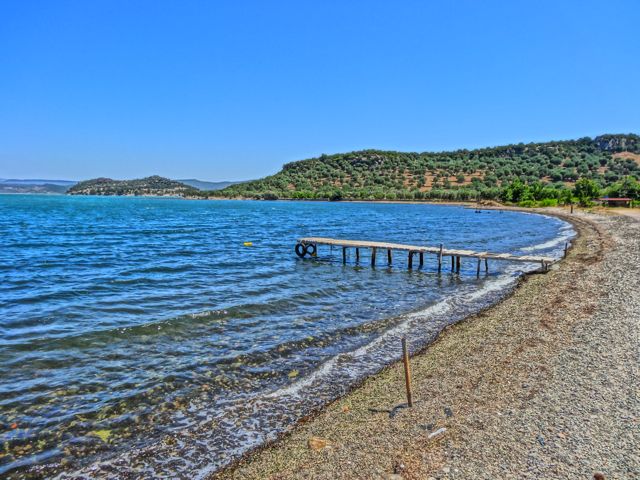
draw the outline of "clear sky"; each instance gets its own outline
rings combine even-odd
[[[569,1],[372,1],[195,1],[127,0],[31,1],[7,0],[0,3],[0,177],[84,179],[99,176],[127,178],[158,174],[168,177],[231,180],[254,178],[277,172],[283,163],[316,155],[368,148],[431,151],[640,131],[640,4],[637,0]]]

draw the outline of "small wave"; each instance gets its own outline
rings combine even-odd
[[[545,250],[549,250],[559,246],[576,236],[576,233],[573,227],[570,223],[553,216],[538,213],[520,212],[524,214],[538,215],[561,224],[561,225],[558,229],[558,236],[548,241],[534,245],[520,248],[519,251],[525,252],[529,252]],[[551,252],[557,256],[560,254],[560,249],[557,249]]]
[[[367,344],[349,353],[336,355],[324,363],[320,368],[310,375],[286,387],[280,389],[268,395],[272,397],[287,396],[296,396],[302,390],[324,378],[330,378],[333,374],[333,370],[344,356],[349,356],[355,360],[366,356],[381,345],[388,344],[390,340],[407,334],[419,323],[440,320],[442,328],[457,320],[441,322],[458,307],[465,304],[472,305],[492,293],[508,291],[509,287],[515,284],[515,278],[510,275],[505,275],[485,284],[481,289],[448,297],[424,309],[405,315],[403,321],[385,332]],[[421,340],[425,343],[429,342],[429,338]],[[470,313],[475,309],[471,307]],[[476,306],[475,310],[480,308]]]
[[[525,252],[539,251],[544,250],[548,250],[563,244],[575,236],[574,230],[570,227],[567,229],[561,229],[562,235],[551,240],[535,245],[521,248],[520,251]]]

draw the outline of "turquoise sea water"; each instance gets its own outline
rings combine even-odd
[[[358,266],[352,256],[344,267],[340,251],[320,246],[318,259],[297,259],[293,250],[297,236],[315,236],[375,240],[526,254],[559,255],[572,229],[558,219],[536,215],[427,205],[300,202],[185,201],[179,199],[0,195],[0,447],[0,476],[46,476],[58,472],[64,462],[63,476],[73,477],[90,470],[96,478],[115,470],[149,478],[205,475],[286,428],[296,419],[339,395],[353,383],[397,358],[399,337],[407,334],[414,348],[431,340],[442,327],[496,300],[512,287],[519,272],[538,266],[491,262],[489,274],[476,278],[476,262],[463,262],[459,276],[446,268],[438,275],[436,257],[427,256],[424,267],[406,271],[406,255],[397,254],[391,267],[379,255],[377,268],[371,268],[365,251]]]

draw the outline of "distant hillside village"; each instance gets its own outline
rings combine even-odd
[[[200,181],[177,181],[157,176],[134,180],[116,180],[101,178],[80,182],[70,187],[68,193],[72,195],[144,195],[201,198],[366,200],[432,200],[465,201],[492,200],[524,206],[547,206],[578,202],[587,204],[603,196],[620,199],[623,204],[640,201],[640,136],[633,134],[621,135],[606,135],[575,140],[511,145],[480,149],[433,153],[407,153],[391,151],[366,150],[341,154],[327,155],[286,164],[277,174],[256,181],[214,184],[224,188],[204,190]]]

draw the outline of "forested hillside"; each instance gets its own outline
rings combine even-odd
[[[115,180],[107,178],[99,178],[80,182],[69,189],[67,193],[73,195],[131,195],[136,196],[141,195],[164,196],[187,196],[195,193],[196,189],[185,184],[159,176],[152,176],[141,179],[127,180]]]
[[[624,135],[603,135],[592,139],[587,137],[576,140],[511,145],[480,149],[433,153],[410,153],[370,150],[328,155],[286,164],[279,173],[259,180],[234,185],[217,192],[206,192],[207,196],[235,197],[273,199],[277,198],[310,199],[440,199],[463,200],[483,198],[517,202],[545,198],[560,198],[573,188],[578,179],[589,180],[598,193],[613,189],[618,192],[627,187],[633,195],[640,175],[640,136],[632,134]]]

